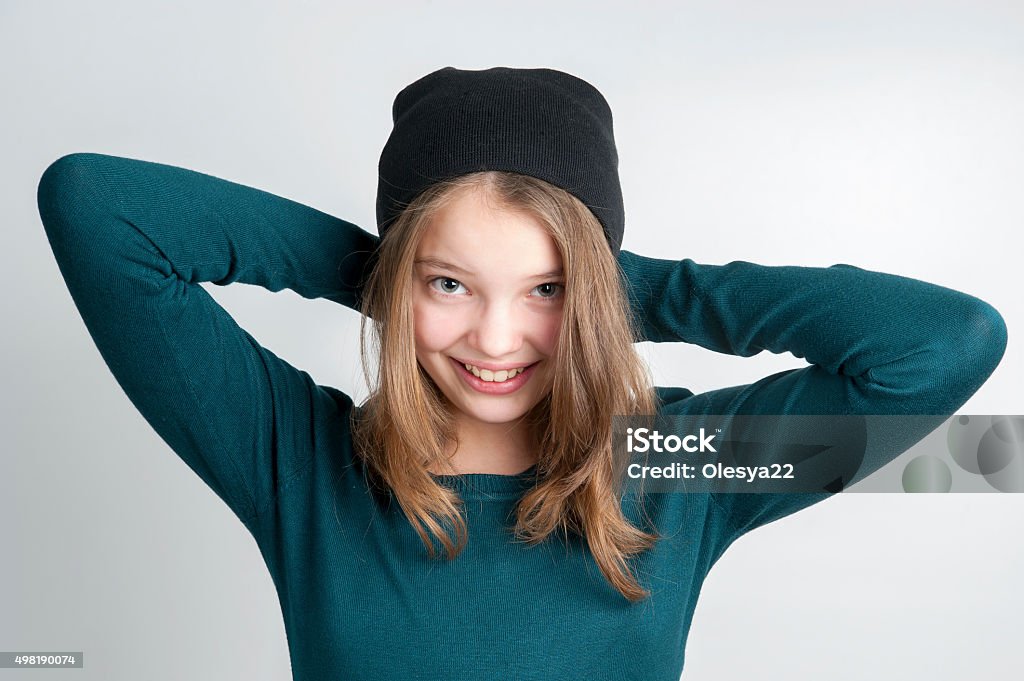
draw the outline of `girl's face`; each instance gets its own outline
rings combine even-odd
[[[433,217],[418,245],[414,265],[413,306],[417,360],[455,408],[459,422],[503,424],[518,420],[550,392],[554,368],[552,363],[562,317],[564,293],[561,256],[543,225],[530,215],[490,207],[478,190],[460,191],[459,195]]]

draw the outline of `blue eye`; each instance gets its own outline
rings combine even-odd
[[[436,277],[428,283],[434,290],[447,295],[454,295],[460,293],[459,289],[465,290],[462,284],[458,281],[454,279],[446,277]]]
[[[560,284],[549,282],[537,286],[534,290],[538,293],[540,298],[554,298],[560,294],[565,287]]]

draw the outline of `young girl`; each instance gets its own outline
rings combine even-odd
[[[545,69],[445,70],[424,76],[401,91],[394,102],[394,128],[381,156],[377,209],[379,239],[348,222],[262,191],[174,166],[90,153],[65,155],[45,170],[38,189],[39,212],[65,281],[102,356],[133,403],[171,448],[225,501],[256,539],[278,590],[296,679],[679,679],[690,622],[701,586],[711,567],[736,537],[827,497],[834,490],[811,494],[619,494],[612,447],[613,415],[952,414],[979,388],[1002,358],[1007,334],[998,312],[975,297],[915,280],[851,267],[768,267],[741,261],[718,266],[643,257],[620,249],[624,219],[610,109],[594,86],[566,73]],[[374,390],[362,406],[262,348],[198,284],[242,282],[336,301],[372,319],[375,354],[363,350]],[[681,388],[653,388],[632,344],[637,340],[686,342],[741,356],[784,351],[808,359],[809,367],[698,395]],[[926,434],[919,430],[875,441],[862,473],[874,471]]]

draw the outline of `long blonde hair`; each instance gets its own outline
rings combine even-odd
[[[649,596],[630,572],[628,559],[651,547],[659,537],[632,526],[622,511],[612,450],[612,416],[654,414],[655,398],[647,368],[633,346],[635,333],[617,264],[597,219],[585,205],[568,192],[536,178],[507,172],[484,171],[437,183],[417,197],[386,231],[375,256],[377,260],[363,289],[361,351],[371,395],[353,417],[354,446],[374,483],[393,493],[432,557],[436,556],[434,540],[439,541],[451,560],[464,548],[468,535],[457,492],[435,482],[428,470],[442,466],[457,435],[447,400],[416,360],[412,308],[413,261],[419,241],[433,215],[463,190],[481,190],[501,207],[535,216],[547,229],[561,255],[565,280],[565,295],[552,390],[525,417],[531,425],[538,448],[537,484],[517,503],[515,537],[533,545],[557,530],[583,536],[604,577],[626,598],[635,602]],[[369,361],[366,320],[371,319],[376,362]]]

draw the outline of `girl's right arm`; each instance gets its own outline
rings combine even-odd
[[[273,194],[194,171],[168,165],[92,153],[74,153],[57,159],[42,173],[37,192],[38,207],[51,247],[72,297],[105,362],[134,405],[168,445],[249,525],[272,504],[280,490],[311,462],[318,431],[313,424],[337,418],[340,405],[308,375],[261,346],[198,284],[203,281],[221,285],[242,281],[276,291],[288,288],[307,298],[324,297],[357,310],[361,281],[378,238],[350,223]]]

